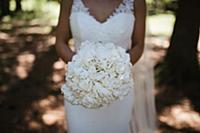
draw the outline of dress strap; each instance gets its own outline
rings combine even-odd
[[[81,0],[73,0],[72,11],[73,12],[77,12],[82,11],[87,12],[87,10],[84,5],[83,5]]]
[[[132,13],[134,10],[134,5],[133,7],[134,3],[134,0],[123,0],[122,4],[119,6],[120,7],[116,9],[116,13],[122,13],[120,12],[127,13]]]
[[[117,13],[132,13],[134,10],[133,3],[134,5],[134,0],[123,0],[119,7],[115,10],[114,14]],[[72,11],[75,12],[79,11],[88,12],[88,8],[85,7],[82,1],[83,0],[73,0]]]

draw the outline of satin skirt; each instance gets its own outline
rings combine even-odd
[[[64,100],[65,114],[65,115],[67,122],[67,127],[68,133],[130,133],[131,119],[132,115],[132,111],[134,103],[134,97],[133,90],[130,91],[130,92],[124,99],[116,101],[107,106],[97,109],[88,109],[83,107],[79,105],[74,105],[70,104],[67,100]]]

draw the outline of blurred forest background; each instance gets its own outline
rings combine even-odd
[[[66,122],[64,116],[63,98],[59,90],[64,81],[65,64],[57,55],[54,47],[55,39],[55,30],[58,19],[59,11],[59,0],[1,0],[0,3],[0,133],[62,133],[67,132]],[[147,0],[148,7],[147,28],[146,42],[150,59],[149,61],[153,62],[154,66],[156,86],[155,90],[157,111],[158,111],[159,133],[200,133],[200,49],[199,37],[200,15],[200,0]]]

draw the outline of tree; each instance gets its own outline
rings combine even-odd
[[[179,85],[185,82],[195,81],[196,80],[200,80],[200,71],[198,59],[198,53],[197,48],[199,35],[200,19],[200,14],[199,16],[200,9],[200,5],[199,0],[179,0],[178,3],[178,9],[176,13],[176,21],[175,23],[173,32],[171,37],[170,46],[165,57],[163,62],[159,65],[158,69],[159,83],[162,84],[166,84]]]
[[[0,3],[0,16],[5,16],[10,14],[11,12],[9,6],[10,8],[10,0],[1,0]],[[22,9],[21,0],[15,0],[16,5],[15,12],[22,11]]]
[[[3,16],[10,14],[9,6],[9,2],[11,1],[8,0],[1,0],[0,2],[0,6],[1,14],[0,15]]]
[[[16,5],[15,12],[21,11],[22,10],[21,1],[22,0],[15,0]]]

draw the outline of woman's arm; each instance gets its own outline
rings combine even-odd
[[[68,44],[68,42],[71,37],[71,33],[69,21],[70,12],[72,4],[72,0],[61,0],[61,2],[59,18],[56,31],[56,43],[55,45],[56,51],[58,55],[61,59],[67,63],[69,60],[70,62],[72,58],[75,53],[70,48]]]
[[[146,4],[145,0],[135,0],[134,6],[135,12],[134,10],[135,19],[135,23],[133,32],[132,37],[132,47],[128,52],[130,55],[131,59],[131,63],[134,65],[140,58],[143,52],[144,48],[145,29],[146,19]]]

